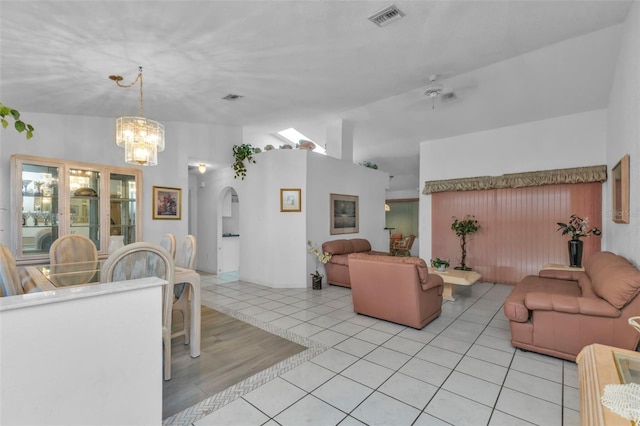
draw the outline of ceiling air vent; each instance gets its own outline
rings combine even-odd
[[[222,99],[226,100],[233,101],[237,100],[242,97],[241,95],[233,94],[229,94],[222,98]]]
[[[369,20],[380,27],[385,26],[389,24],[402,18],[405,14],[401,11],[394,5],[389,6],[384,8],[368,17]]]

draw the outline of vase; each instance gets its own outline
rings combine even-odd
[[[570,267],[581,267],[582,256],[583,246],[583,241],[577,239],[573,240],[572,238],[568,243]]]
[[[318,290],[322,289],[322,277],[320,277],[312,276],[312,289],[314,290]]]
[[[110,254],[124,246],[124,236],[120,235],[122,236],[110,236],[110,240],[109,245],[107,250],[109,255]]]

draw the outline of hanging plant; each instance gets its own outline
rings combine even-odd
[[[234,178],[242,177],[240,178],[244,180],[247,171],[245,163],[245,159],[247,163],[257,163],[253,158],[253,154],[261,152],[260,148],[254,148],[249,144],[242,144],[240,145],[233,145],[233,154],[235,161],[232,166],[235,173]]]
[[[15,122],[14,126],[16,130],[20,133],[26,130],[26,139],[31,139],[33,136],[34,127],[30,124],[24,123],[20,118],[20,112],[5,105],[0,102],[0,122],[3,128],[7,128],[9,123],[4,117],[12,116]]]

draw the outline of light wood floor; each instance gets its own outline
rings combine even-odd
[[[200,357],[194,359],[189,356],[189,346],[184,344],[183,337],[174,338],[172,342],[172,379],[163,383],[163,419],[200,402],[205,399],[248,377],[306,349],[305,347],[267,332],[202,305],[202,336]],[[182,316],[178,313],[173,318],[173,327],[176,331],[182,327]]]

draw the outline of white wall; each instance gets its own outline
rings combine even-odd
[[[229,168],[204,175],[205,187],[199,190],[199,216],[218,217],[224,193],[231,187],[237,192],[239,201],[240,278],[245,281],[276,287],[304,288],[310,285],[309,274],[315,270],[315,260],[307,251],[307,239],[319,245],[326,240],[342,238],[368,238],[374,248],[385,250],[388,243],[388,236],[384,230],[384,189],[389,176],[385,173],[319,154],[303,150],[275,150],[263,152],[255,156],[256,163],[249,164],[246,179],[233,179],[233,171]],[[358,195],[360,211],[360,232],[356,234],[329,235],[329,193]],[[301,188],[301,212],[280,212],[280,188]],[[221,265],[218,254],[223,245],[219,236],[216,249],[206,245],[199,252],[198,265]],[[221,225],[221,220],[198,221],[201,234],[216,236]]]
[[[165,125],[166,139],[166,150],[158,154],[158,165],[153,167],[141,167],[143,174],[143,240],[157,243],[165,233],[172,232],[179,239],[188,233],[188,190],[189,186],[188,163],[190,158],[199,158],[210,164],[232,164],[232,145],[241,143],[242,132],[240,127],[234,126],[206,125],[168,121]],[[23,135],[9,129],[0,131],[0,195],[0,244],[10,245],[11,235],[10,210],[10,156],[16,153],[110,165],[129,166],[124,161],[124,151],[115,145],[115,118],[91,117],[33,113],[21,111],[22,118],[35,127],[34,137],[28,142]],[[152,220],[152,186],[178,187],[182,189],[182,220]]]
[[[423,142],[420,146],[420,181],[423,186],[425,181],[480,176],[493,176],[501,174],[605,164],[607,116],[606,109],[588,112],[448,138]],[[420,256],[425,259],[431,258],[431,195],[420,195]]]
[[[606,194],[602,201],[605,206],[603,213],[604,227],[603,238],[607,247],[611,250],[628,258],[640,267],[640,4],[635,1],[624,25],[624,31],[609,102],[606,159],[609,169],[617,163],[623,155],[630,154],[630,224],[616,224],[611,219],[611,184],[606,185]]]

